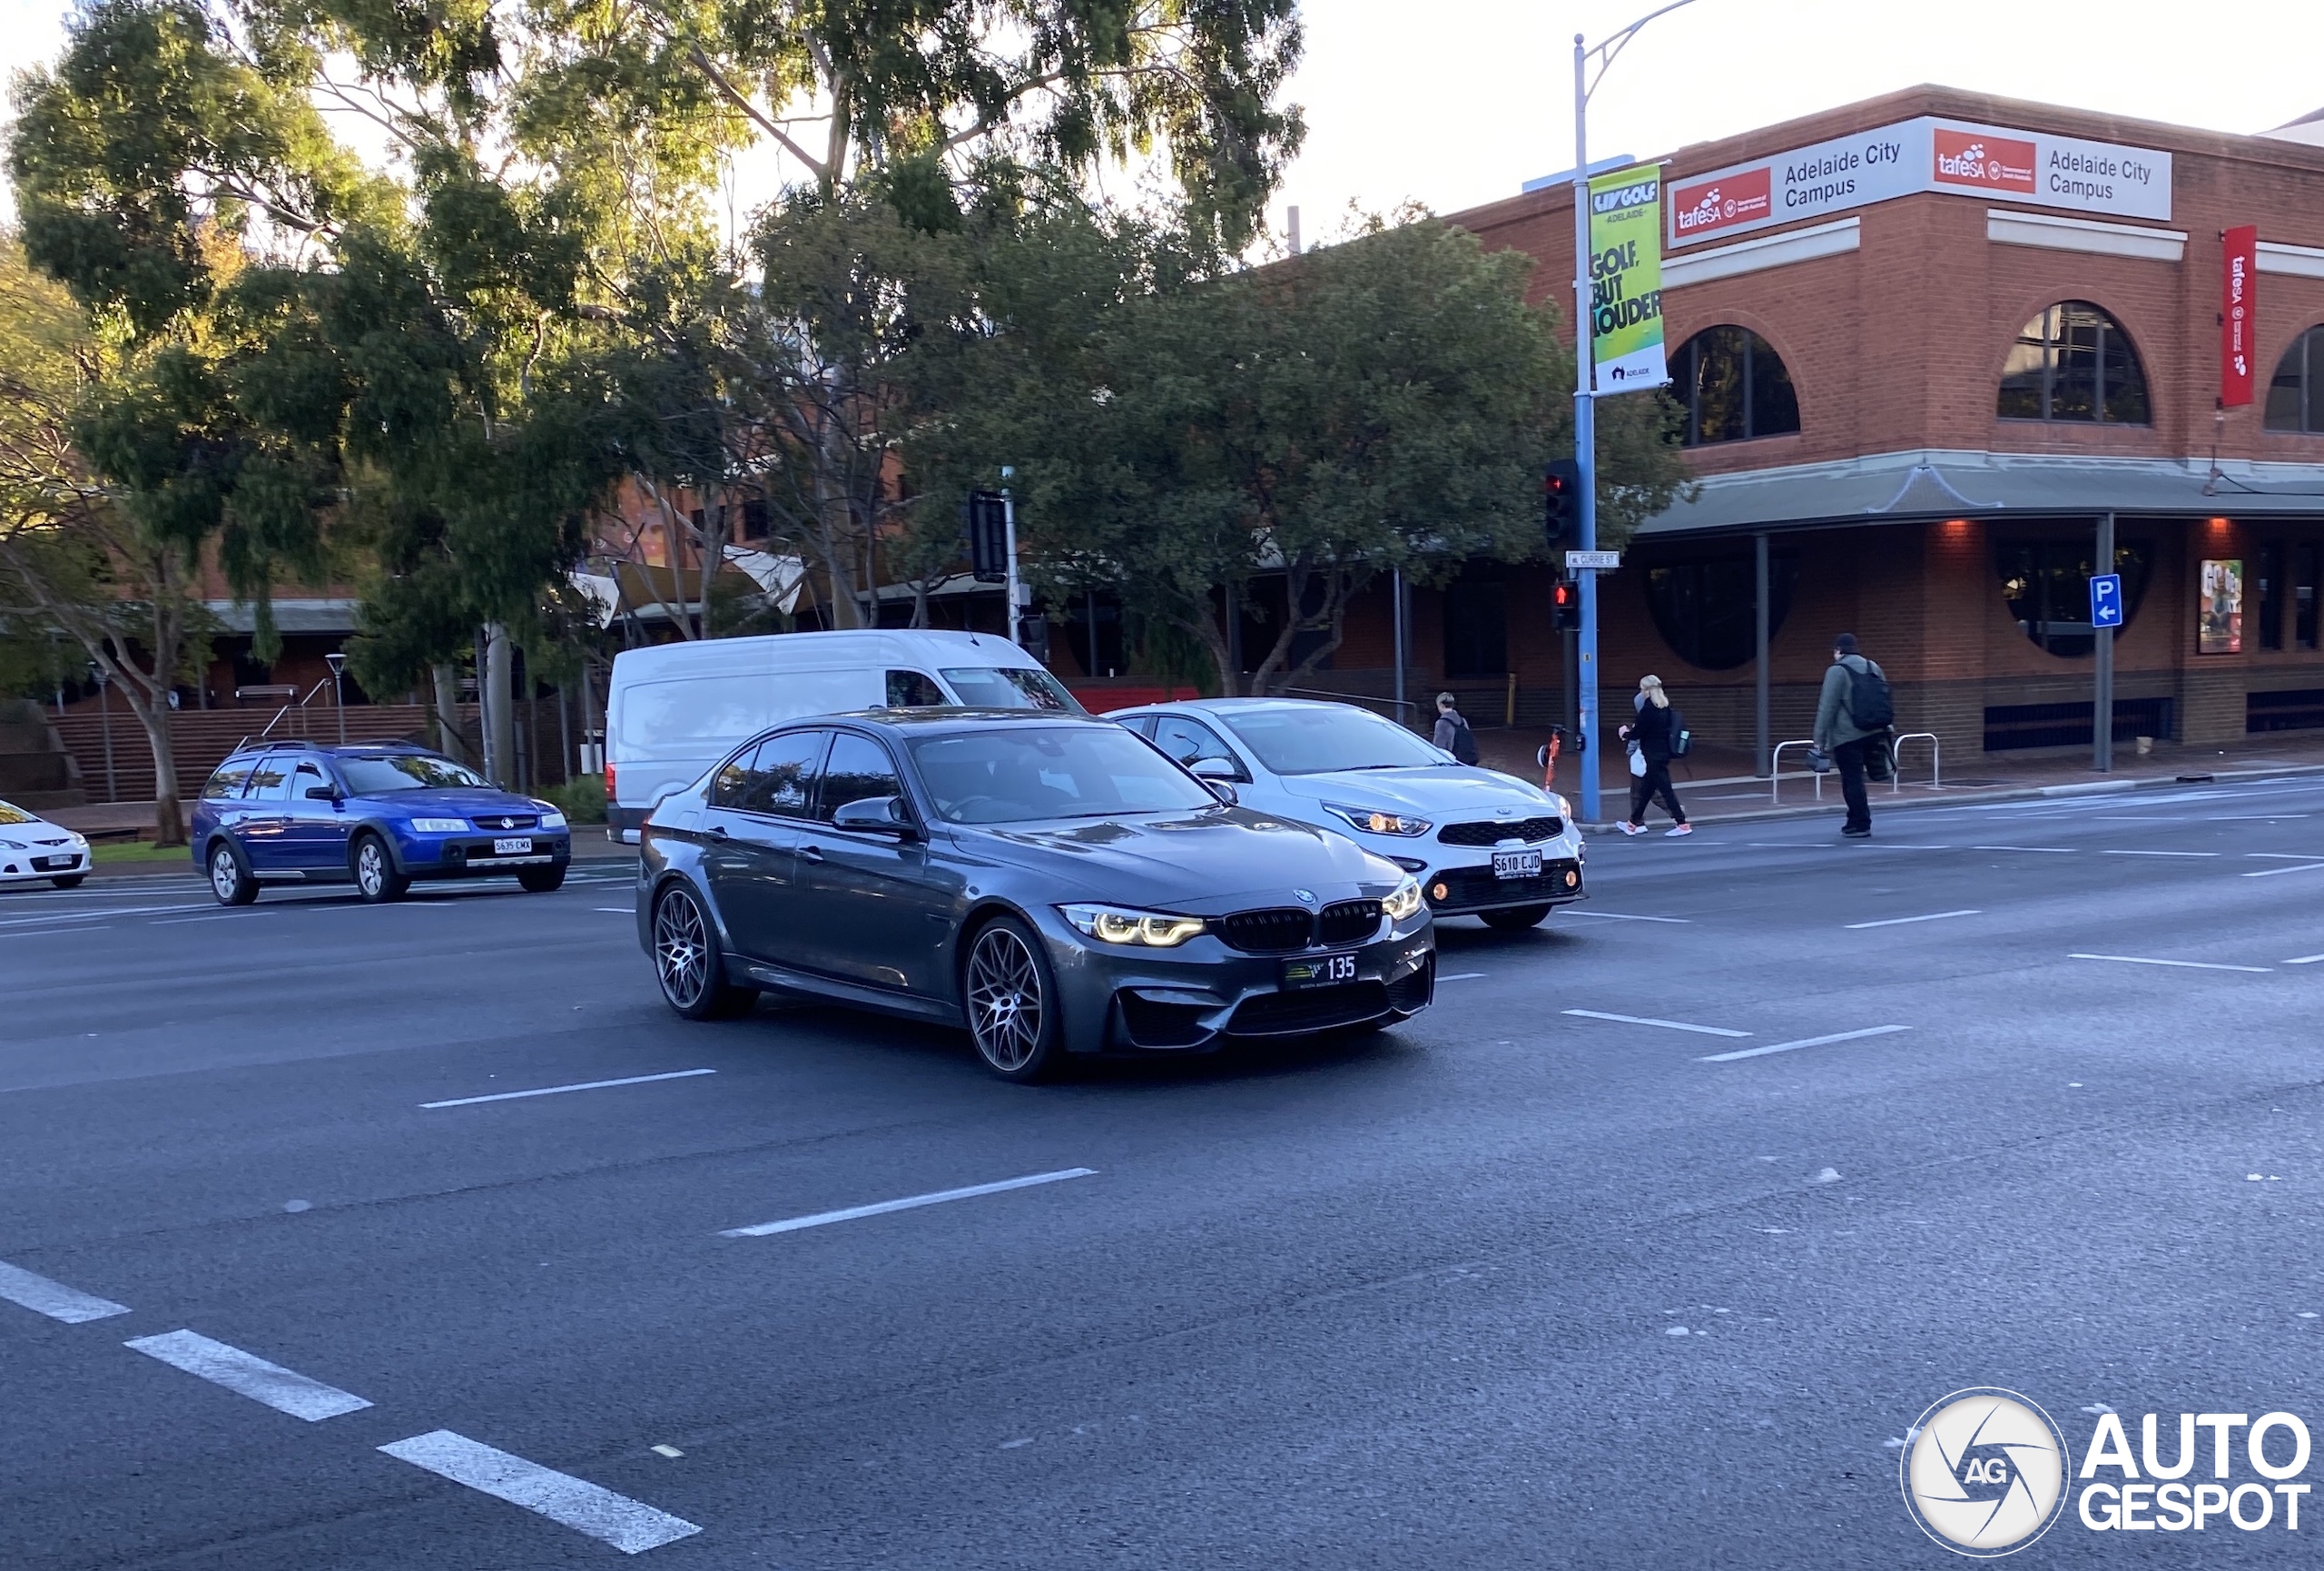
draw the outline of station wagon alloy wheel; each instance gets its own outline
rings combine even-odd
[[[258,892],[258,885],[231,843],[221,838],[211,849],[208,865],[210,880],[216,901],[224,905],[243,905],[253,902]]]
[[[1028,937],[1013,921],[1000,920],[978,934],[966,968],[965,987],[971,1033],[980,1055],[993,1070],[1009,1078],[1034,1079],[1049,1066],[1053,1032],[1048,1004],[1049,993],[1043,970]]]

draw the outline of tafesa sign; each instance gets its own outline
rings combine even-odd
[[[1931,193],[1973,195],[2093,215],[2167,222],[2171,216],[2171,156],[2169,153],[2042,133],[1925,117],[1866,130],[1676,182],[1668,190],[1668,240],[1674,248],[1787,222],[1820,217],[1910,194]]]
[[[1602,394],[1658,387],[1668,381],[1661,309],[1660,214],[1662,181],[1659,165],[1639,165],[1599,175],[1590,182],[1591,339],[1596,392]]]

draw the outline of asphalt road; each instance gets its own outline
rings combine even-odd
[[[2161,1414],[2168,1453],[2181,1412],[2323,1415],[2324,785],[2295,780],[1884,815],[1871,844],[1839,842],[1837,816],[1591,844],[1592,901],[1521,936],[1446,924],[1438,1006],[1384,1036],[1213,1061],[1110,1068],[1043,1090],[991,1081],[956,1035],[806,1007],[691,1025],[658,1003],[616,870],[543,897],[479,886],[375,909],[319,892],[221,912],[190,881],[0,895],[0,1565],[270,1570],[596,1566],[629,1549],[684,1567],[1949,1566],[1900,1503],[1897,1449],[1922,1409],[1960,1387],[2010,1387],[2056,1418],[2079,1467],[2100,1413]],[[2127,1536],[2063,1519],[2015,1565],[2315,1565],[2324,1501],[2290,1529],[2269,1527]],[[743,1237],[728,1232],[1027,1177],[1046,1181]]]

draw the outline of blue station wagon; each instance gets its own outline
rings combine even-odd
[[[300,742],[244,747],[227,759],[211,777],[193,815],[190,840],[221,904],[248,904],[266,882],[353,883],[362,899],[375,904],[402,897],[414,881],[514,875],[527,891],[544,894],[560,888],[569,862],[570,836],[564,815],[547,804],[500,789],[472,770],[436,753],[405,743],[325,745]]]

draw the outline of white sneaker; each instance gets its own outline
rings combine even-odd
[[[1665,832],[1665,837],[1678,837],[1690,835],[1693,831],[1690,824],[1679,824]]]
[[[1617,824],[1619,828],[1625,835],[1634,837],[1647,833],[1642,825],[1634,825],[1627,821],[1621,821]]]

